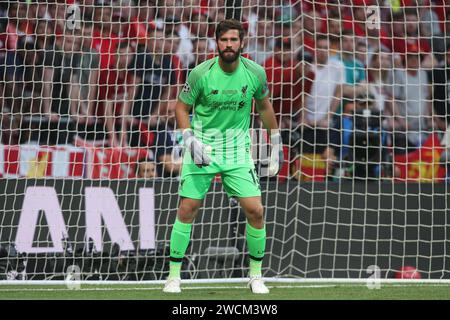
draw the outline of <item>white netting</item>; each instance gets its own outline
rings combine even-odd
[[[448,128],[450,41],[450,3],[445,0],[399,0],[395,1],[357,0],[312,1],[284,0],[149,0],[31,1],[3,1],[0,5],[0,103],[1,111],[0,178],[0,279],[64,279],[68,266],[76,266],[73,273],[81,272],[82,279],[136,280],[165,278],[168,270],[168,241],[178,204],[178,189],[181,160],[180,137],[176,134],[175,103],[191,69],[217,54],[214,30],[218,21],[233,17],[243,22],[246,34],[243,55],[265,67],[273,104],[285,146],[285,164],[277,178],[267,178],[263,172],[267,167],[267,137],[257,113],[252,113],[253,154],[260,177],[268,231],[267,252],[263,271],[265,276],[287,276],[321,278],[365,278],[367,266],[377,265],[383,278],[404,266],[416,267],[425,278],[449,278],[450,270],[447,180],[449,138]],[[191,244],[184,265],[183,278],[226,278],[246,275],[245,216],[233,199],[228,199],[217,177],[194,225]]]

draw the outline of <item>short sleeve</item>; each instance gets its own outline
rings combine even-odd
[[[184,103],[188,105],[193,106],[195,103],[200,94],[201,90],[201,76],[198,71],[198,69],[194,68],[189,74],[188,78],[181,91],[179,95],[179,99]]]
[[[258,82],[254,97],[256,100],[260,100],[266,97],[269,93],[269,88],[267,78],[267,76],[264,69],[261,68],[257,75],[258,78]]]

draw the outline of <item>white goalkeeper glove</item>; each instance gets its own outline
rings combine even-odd
[[[270,158],[269,169],[269,175],[272,176],[276,176],[282,168],[284,160],[282,141],[280,133],[276,133],[276,134],[271,135],[270,140],[271,138],[272,149]]]
[[[208,166],[211,162],[211,158],[207,155],[211,152],[211,147],[203,144],[200,140],[196,138],[192,130],[193,129],[185,129],[183,132],[183,139],[185,148],[190,152],[192,159],[197,166],[201,168],[201,167]]]

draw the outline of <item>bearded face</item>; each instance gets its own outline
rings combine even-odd
[[[232,63],[238,59],[241,54],[242,50],[241,48],[238,48],[236,51],[232,49],[226,48],[228,49],[222,50],[218,49],[219,53],[219,55],[225,63]]]
[[[239,31],[231,29],[225,32],[221,35],[217,41],[217,47],[219,54],[220,58],[226,63],[232,63],[239,58],[242,51],[242,43],[239,37]]]

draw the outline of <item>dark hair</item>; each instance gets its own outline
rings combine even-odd
[[[310,63],[314,62],[313,61],[313,56],[307,51],[303,49],[301,49],[297,54],[297,61],[304,61]]]
[[[239,32],[239,37],[241,41],[243,41],[244,35],[244,30],[242,24],[238,20],[232,19],[227,19],[229,20],[224,20],[218,23],[215,33],[216,40],[218,40],[221,35],[226,32],[230,30],[238,30]]]
[[[82,27],[83,29],[88,28],[90,28],[94,26],[94,23],[90,20],[85,20],[83,21],[82,22]]]
[[[319,40],[324,40],[329,41],[329,39],[327,35],[320,33],[322,34],[316,34],[315,41],[316,42],[321,41]]]
[[[406,7],[404,10],[404,15],[405,17],[409,15],[415,15],[413,16],[418,17],[417,9],[415,8],[410,7]]]
[[[291,44],[291,39],[287,37],[283,37],[285,38],[277,38],[275,42],[275,46],[276,48],[287,49],[291,49],[292,43]]]
[[[122,40],[118,45],[117,49],[118,51],[122,49],[127,48],[131,46],[131,42],[130,41],[125,39],[126,40]]]
[[[343,31],[342,29],[341,36],[354,36],[354,34],[353,30],[348,29],[344,29]]]

